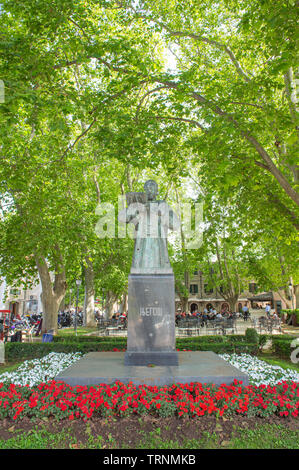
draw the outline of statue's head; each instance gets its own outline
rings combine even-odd
[[[150,200],[154,200],[156,197],[158,193],[158,187],[157,183],[153,180],[149,180],[145,182],[144,186],[144,190],[147,196],[147,199]]]

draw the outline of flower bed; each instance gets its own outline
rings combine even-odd
[[[16,385],[26,385],[33,386],[53,379],[63,370],[67,368],[83,356],[81,353],[74,353],[70,354],[60,353],[50,353],[42,358],[23,362],[14,372],[5,372],[0,375],[0,382],[8,382],[13,383]]]
[[[8,384],[0,384],[0,418],[9,417],[15,420],[24,416],[41,418],[47,416],[52,416],[59,419],[67,418],[71,420],[80,418],[86,421],[94,416],[106,417],[111,416],[117,416],[121,417],[136,414],[140,415],[149,414],[160,417],[178,416],[201,417],[206,415],[229,416],[237,414],[251,417],[256,416],[264,417],[273,415],[298,417],[299,397],[299,383],[291,382],[282,382],[273,387],[263,385],[242,387],[240,382],[235,381],[234,385],[226,385],[216,386],[197,383],[183,384],[175,384],[169,387],[156,387],[143,385],[137,386],[132,383],[127,385],[117,382],[112,385],[103,384],[96,386],[80,386],[72,387],[62,382],[53,381],[46,384],[42,383],[33,388]]]
[[[285,370],[279,367],[269,365],[248,355],[222,355],[223,358],[250,376],[251,386],[243,387],[241,382],[236,382],[232,385],[213,385],[196,383],[186,384],[175,384],[169,387],[136,386],[132,383],[127,385],[117,382],[113,385],[101,384],[97,386],[82,386],[72,387],[62,382],[51,381],[57,374],[80,358],[81,353],[69,354],[51,353],[44,358],[25,362],[16,371],[0,374],[0,418],[9,417],[15,420],[24,416],[33,417],[45,417],[52,416],[58,419],[67,418],[71,420],[78,418],[86,420],[95,416],[127,416],[134,412],[139,415],[148,414],[161,417],[174,416],[200,417],[205,415],[230,416],[237,414],[251,417],[276,415],[297,417],[299,405],[299,374],[292,370]]]
[[[0,375],[0,382],[9,382],[18,385],[24,385],[35,386],[42,382],[45,382],[55,378],[60,372],[78,360],[82,357],[82,353],[71,353],[69,354],[52,352],[40,359],[36,359],[29,361],[25,361],[18,369],[13,372],[7,372]],[[290,381],[299,382],[299,373],[291,369],[286,370],[278,366],[273,366],[248,354],[223,354],[219,356],[249,376],[250,383],[254,385],[274,385],[280,381]],[[117,347],[112,350],[118,351]]]
[[[238,355],[234,354],[230,355],[228,354],[218,355],[221,357],[232,365],[248,375],[251,384],[258,385],[264,384],[267,385],[274,385],[280,381],[290,381],[299,382],[299,373],[292,369],[283,369],[282,367],[270,365],[265,362],[247,354],[242,354]]]

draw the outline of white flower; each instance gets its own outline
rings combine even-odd
[[[40,359],[25,361],[14,372],[6,372],[0,375],[0,382],[6,382],[13,383],[17,385],[24,385],[28,384],[31,387],[43,382],[47,382],[54,379],[62,371],[67,368],[82,357],[82,353],[72,353],[68,354],[62,353],[55,353],[53,352]],[[261,360],[247,354],[235,355],[237,354],[224,354],[219,356],[232,365],[249,376],[250,383],[257,386],[261,384],[270,385],[274,385],[281,381],[290,381],[299,382],[299,373],[291,369],[284,369],[279,366],[272,366]]]
[[[13,383],[17,385],[28,385],[31,387],[43,382],[47,382],[54,379],[60,372],[67,368],[82,357],[82,353],[72,353],[68,354],[62,353],[55,353],[53,352],[39,359],[24,361],[14,372],[6,372],[0,375],[0,382],[6,382]]]
[[[270,365],[259,359],[248,354],[243,354],[239,355],[233,354],[224,354],[219,356],[232,365],[249,376],[250,383],[257,386],[262,384],[269,385],[274,385],[282,381],[290,381],[299,382],[299,374],[297,371],[290,369],[283,369],[282,367]]]

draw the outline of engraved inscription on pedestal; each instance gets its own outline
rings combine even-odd
[[[162,308],[160,307],[140,307],[140,315],[143,316],[162,316]]]
[[[178,365],[177,353],[175,347],[174,288],[174,277],[171,273],[170,275],[129,275],[129,305],[127,352],[125,356],[125,364],[130,365],[147,365],[152,363],[158,365]]]

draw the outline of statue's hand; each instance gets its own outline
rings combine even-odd
[[[139,212],[137,209],[134,213],[130,214],[129,215],[130,220],[132,220],[138,217],[139,213]]]
[[[140,203],[133,203],[128,207],[127,212],[128,221],[134,223],[134,224],[139,222],[140,216],[144,211],[144,205]]]

